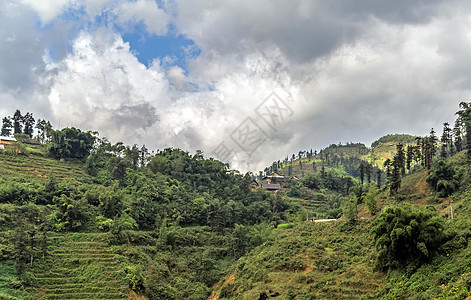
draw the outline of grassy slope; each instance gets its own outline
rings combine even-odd
[[[16,281],[16,273],[14,263],[15,262],[11,260],[1,261],[0,259],[0,299],[16,299],[19,295],[15,290],[11,288],[11,283]]]
[[[58,180],[73,184],[77,184],[91,181],[91,177],[84,171],[82,164],[71,162],[61,162],[55,159],[45,157],[38,155],[14,155],[4,152],[0,152],[0,169],[2,170],[0,173],[0,179],[8,180],[14,177],[22,176],[28,179],[43,182],[52,172]]]
[[[219,284],[213,293],[212,299],[256,299],[263,291],[268,295],[279,293],[280,299],[351,299],[370,296],[374,297],[379,288],[385,284],[384,274],[372,272],[374,255],[372,242],[368,232],[370,224],[364,223],[353,229],[349,228],[343,223],[316,223],[309,222],[286,229],[277,229],[270,240],[263,245],[255,249],[246,256],[240,259],[229,277]]]
[[[382,168],[383,164],[386,159],[392,159],[396,151],[396,147],[401,142],[404,146],[405,151],[408,145],[415,145],[415,142],[411,142],[415,138],[412,136],[406,135],[402,139],[395,135],[388,136],[382,137],[380,142],[374,147],[371,150],[368,154],[364,154],[358,147],[352,147],[342,146],[331,149],[323,149],[324,153],[328,153],[330,155],[334,155],[341,156],[345,158],[354,157],[370,162],[375,166]],[[320,172],[322,165],[319,154],[310,160],[303,158],[294,160],[292,166],[292,175],[301,176],[302,172],[300,166],[301,161],[303,165],[304,174],[313,173],[312,163],[315,162],[317,166],[317,172]],[[288,174],[288,163],[278,172],[286,175]]]
[[[32,270],[37,280],[35,285],[38,289],[29,287],[28,291],[32,294],[34,299],[126,299],[129,290],[123,280],[123,272],[114,256],[108,248],[107,244],[103,239],[103,234],[83,233],[74,233],[64,236],[54,237],[49,240],[48,255],[45,261],[37,261],[34,265]],[[34,154],[26,155],[15,155],[0,151],[0,180],[11,180],[11,178],[23,178],[40,183],[44,182],[51,172],[60,181],[70,184],[78,185],[82,183],[91,182],[92,178],[84,171],[82,164],[73,162],[64,162]],[[9,287],[16,279],[13,261],[0,261],[1,270],[0,283],[0,299],[2,299],[2,294],[20,297]],[[8,236],[8,232],[0,232],[0,236]]]
[[[359,217],[364,217],[364,221],[350,231],[344,222],[324,224],[307,222],[296,225],[290,229],[277,229],[270,241],[252,251],[238,262],[229,275],[224,278],[214,287],[211,299],[257,299],[262,291],[269,295],[278,292],[281,299],[353,299],[357,298],[392,299],[464,299],[471,294],[471,244],[467,244],[471,235],[469,218],[471,214],[471,189],[464,182],[461,190],[452,196],[455,213],[455,219],[447,221],[446,230],[457,232],[453,239],[443,246],[440,253],[429,263],[424,265],[414,272],[394,271],[387,274],[373,271],[373,263],[375,255],[372,237],[369,232],[374,217],[369,214],[365,207],[360,207]],[[380,208],[407,202],[415,206],[432,205],[441,213],[444,218],[448,218],[450,199],[434,196],[425,180],[428,174],[428,170],[420,170],[404,178],[397,197],[390,197],[387,191],[383,191],[378,198]],[[465,151],[448,160],[457,168],[465,164]]]
[[[124,273],[108,246],[104,234],[86,233],[70,233],[68,234],[54,235],[50,237],[48,251],[50,255],[46,261],[46,263],[36,264],[33,269],[39,289],[35,294],[35,299],[127,299],[128,289],[124,279]]]

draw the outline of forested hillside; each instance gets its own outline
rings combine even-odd
[[[34,121],[33,115],[23,116],[19,110],[11,117],[3,117],[2,136],[8,136],[0,153],[0,279],[0,299],[120,299],[142,296],[152,299],[323,299],[359,298],[369,299],[426,298],[463,299],[471,293],[469,266],[470,212],[471,136],[471,105],[463,102],[460,106],[454,131],[445,123],[442,137],[438,139],[433,131],[427,136],[390,135],[379,139],[369,148],[361,144],[332,145],[318,152],[307,151],[275,163],[262,174],[241,174],[222,162],[206,157],[200,150],[193,154],[174,148],[152,151],[143,146],[111,143],[94,132],[85,132],[75,128],[54,129],[45,121],[38,122],[36,131],[26,130]],[[278,172],[290,178],[275,191],[267,190],[252,180],[260,175],[269,175]],[[330,222],[314,222],[313,218],[328,218]]]

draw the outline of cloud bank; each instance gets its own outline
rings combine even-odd
[[[189,151],[202,150],[209,156],[222,156],[236,168],[255,171],[298,150],[318,149],[332,143],[358,141],[368,143],[385,134],[404,132],[425,135],[433,126],[439,133],[443,122],[452,121],[459,102],[469,100],[471,82],[469,57],[471,53],[471,6],[465,1],[324,1],[193,1],[183,0],[155,2],[151,0],[125,1],[103,0],[99,1],[71,0],[46,2],[6,0],[0,4],[0,98],[2,115],[11,114],[17,107],[50,119],[57,126],[78,126],[84,129],[96,130],[113,141],[144,144],[151,148],[180,147]],[[122,37],[137,26],[152,36],[182,36],[193,41],[201,51],[196,57],[190,49],[185,49],[187,64],[183,67],[172,64],[172,55],[157,57],[147,66],[138,61],[133,46]],[[259,133],[244,141],[254,142],[248,152],[242,144],[243,128]],[[267,122],[259,111],[277,106],[282,109]]]

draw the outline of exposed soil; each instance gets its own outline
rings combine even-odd
[[[236,272],[232,273],[226,279],[223,284],[217,283],[213,286],[213,291],[209,297],[208,296],[208,300],[218,300],[221,291],[221,287],[224,285],[229,283],[230,282],[234,281],[235,277],[235,273]]]

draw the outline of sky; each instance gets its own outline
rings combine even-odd
[[[153,150],[176,146],[192,153],[201,149],[206,156],[219,159],[242,171],[258,171],[275,161],[302,150],[320,149],[333,143],[362,142],[368,145],[383,135],[394,133],[427,134],[433,126],[440,135],[443,122],[453,122],[460,102],[470,100],[471,87],[471,2],[463,0],[397,0],[328,0],[261,0],[257,1],[173,0],[0,0],[0,117],[12,115],[16,109],[33,112],[35,117],[50,120],[55,128],[74,127],[98,132],[111,141],[142,145]]]

